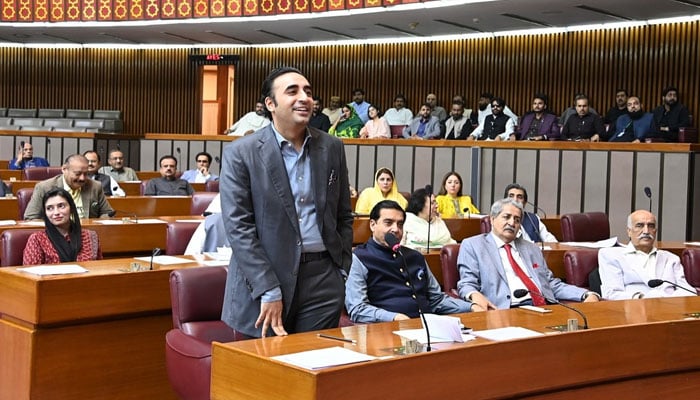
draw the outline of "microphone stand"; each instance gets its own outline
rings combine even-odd
[[[695,295],[695,296],[699,296],[697,292],[689,289],[667,280],[657,279],[652,279],[648,281],[647,285],[651,288],[655,288],[662,285],[663,283],[667,283],[678,289],[681,289],[691,293]]]
[[[401,250],[401,246],[398,242],[398,239],[392,234],[390,233],[385,236],[385,241],[389,244],[391,249],[395,252],[400,255],[403,263],[404,269],[404,275],[410,287],[417,305],[419,314],[423,322],[425,328],[427,340],[426,347],[426,352],[431,352],[431,342],[428,324],[423,311],[419,302],[417,292],[413,283],[410,276],[409,270],[407,265],[406,260]]]

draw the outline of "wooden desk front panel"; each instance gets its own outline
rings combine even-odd
[[[117,212],[116,216],[121,217],[136,215],[140,217],[157,216],[174,216],[189,215],[191,206],[191,196],[166,197],[159,196],[130,196],[128,197],[110,197],[108,201],[112,207]]]
[[[17,198],[5,198],[0,198],[0,220],[19,220],[19,209],[18,202]]]
[[[449,398],[460,392],[472,399],[517,397],[525,395],[555,398],[571,388],[577,389],[575,398],[591,399],[587,392],[599,385],[624,379],[642,380],[653,374],[680,375],[670,382],[682,383],[678,391],[685,395],[695,395],[700,383],[688,384],[685,380],[688,374],[696,379],[700,374],[700,347],[696,346],[700,328],[700,320],[683,321],[683,313],[700,310],[700,299],[696,298],[654,299],[638,301],[613,301],[579,305],[594,329],[498,343],[480,339],[464,344],[437,344],[433,352],[311,371],[272,361],[271,356],[328,347],[340,346],[377,356],[392,356],[392,348],[400,346],[400,339],[391,331],[421,327],[418,319],[391,323],[364,325],[328,330],[328,334],[356,339],[357,346],[323,339],[311,333],[214,345],[212,368],[212,399],[331,399]],[[577,318],[575,313],[560,306],[548,306],[554,312],[544,315],[518,309],[459,315],[463,323],[478,330],[520,325],[541,332],[552,333],[545,327],[565,323],[568,318]],[[631,385],[628,397],[649,396],[647,386]],[[532,372],[527,366],[537,369],[546,367],[555,374]]]
[[[18,180],[22,179],[22,171],[20,170],[0,169],[0,178],[1,180],[10,181],[12,177],[16,180]],[[7,163],[3,164],[3,161],[0,161],[0,165],[8,166],[9,160]]]
[[[140,196],[141,194],[140,190],[141,186],[141,181],[127,181],[123,182],[119,182],[119,185],[124,191],[127,196]],[[205,191],[205,183],[189,183],[195,191]]]

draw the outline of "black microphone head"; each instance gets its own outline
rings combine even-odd
[[[389,232],[387,233],[386,233],[384,238],[387,244],[392,248],[400,243],[398,239],[393,233]]]
[[[176,151],[179,155],[181,153],[181,149],[178,147],[177,146]]]
[[[425,186],[425,189],[428,194],[431,195],[433,194],[433,190],[432,185],[429,184]]]
[[[528,296],[529,291],[525,289],[516,289],[513,293],[516,298],[521,298],[526,296],[527,294]]]
[[[216,156],[215,155],[214,159],[217,164],[220,164],[220,157]]]
[[[152,252],[152,256],[154,257],[160,255],[161,253],[161,249],[159,248],[154,248]]]
[[[108,215],[110,218],[115,216],[117,212],[116,210],[111,210],[113,211],[108,212]]]
[[[663,284],[663,280],[659,279],[650,279],[647,284],[651,288],[655,288]]]
[[[20,147],[23,149],[25,145],[25,142],[24,141],[20,141]]]
[[[646,186],[648,187],[644,187],[644,192],[647,197],[650,198],[652,197],[652,195],[650,187]]]

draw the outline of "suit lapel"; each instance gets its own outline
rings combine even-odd
[[[312,132],[309,143],[309,147],[307,155],[310,159],[312,186],[314,193],[314,201],[316,212],[317,222],[322,233],[323,229],[323,216],[325,212],[327,191],[327,179],[330,179],[330,172],[326,170],[329,165],[331,165],[330,160],[327,160],[328,154],[328,150],[318,137],[317,132]]]
[[[259,154],[269,176],[275,191],[275,195],[279,198],[286,213],[296,232],[300,234],[297,214],[289,181],[281,151],[272,128],[268,125],[260,134]]]

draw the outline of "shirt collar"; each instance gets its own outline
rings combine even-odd
[[[280,134],[276,129],[273,122],[270,125],[272,128],[279,147],[282,148],[285,143],[289,143],[289,141]],[[304,142],[302,148],[304,148],[307,144],[311,136],[308,128],[307,126]]]
[[[634,246],[631,241],[625,246],[624,245],[625,253],[626,254],[637,254],[649,256],[655,254],[659,250],[654,246],[652,249],[648,254],[640,250],[637,250]]]

